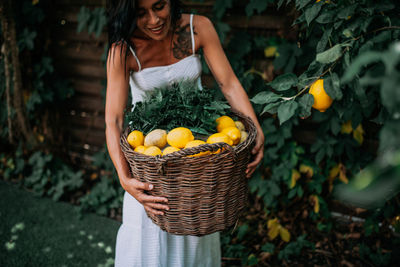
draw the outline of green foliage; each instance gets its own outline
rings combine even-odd
[[[48,114],[50,118],[58,113],[68,99],[72,96],[74,92],[69,82],[55,70],[53,60],[45,44],[50,40],[50,34],[45,26],[49,21],[48,11],[51,7],[51,3],[46,0],[41,1],[37,3],[27,0],[20,0],[19,7],[14,9],[15,15],[17,39],[18,46],[23,88],[22,89],[24,105],[30,124],[35,130],[35,134],[45,137],[41,142],[47,139],[44,132],[49,132],[49,129],[42,129],[47,127],[46,121],[43,121],[44,114]],[[8,136],[7,111],[7,107],[5,93],[5,82],[4,59],[0,57],[0,92],[1,110],[0,123],[5,126],[0,129],[0,135],[2,139]],[[54,130],[53,134],[59,134],[58,125],[52,125]],[[11,120],[13,120],[16,112],[11,108]],[[20,96],[14,96],[13,91],[13,84],[11,84],[11,98]]]
[[[300,255],[303,248],[313,248],[313,244],[309,241],[306,240],[306,235],[302,235],[298,237],[296,241],[292,242],[287,245],[279,252],[278,257],[281,261],[283,259],[288,261],[291,257]]]
[[[96,37],[99,37],[107,23],[107,19],[105,9],[102,7],[97,7],[92,10],[84,6],[82,6],[79,12],[77,17],[78,21],[77,32],[79,33],[83,31],[83,30],[87,30],[88,34],[94,33]]]
[[[131,125],[132,129],[136,129],[141,131],[147,133],[156,128],[168,130],[178,127],[186,127],[197,133],[206,135],[215,132],[215,121],[219,116],[224,115],[229,111],[229,105],[224,101],[216,99],[216,91],[203,88],[198,88],[197,84],[190,82],[183,82],[175,85],[162,88],[158,88],[151,92],[151,94],[147,95],[143,101],[135,104],[135,110],[126,113],[126,120]]]
[[[80,188],[83,184],[82,171],[75,172],[58,158],[53,156],[52,154],[47,154],[39,151],[36,152],[29,158],[28,163],[32,171],[25,179],[23,182],[26,187],[31,188],[33,192],[41,196],[46,195],[51,197],[55,200],[59,200],[63,196]]]
[[[107,150],[106,147],[94,155],[93,156],[93,177],[96,177],[93,184],[86,194],[79,198],[79,209],[82,211],[87,211],[94,212],[100,215],[109,215],[111,210],[120,208],[122,204],[124,191],[119,182],[118,177]]]
[[[265,83],[263,73],[255,69],[247,59],[272,43],[268,40],[240,33],[244,37],[241,43],[233,36],[234,56],[230,57],[231,48],[228,43],[227,52],[236,73],[244,86],[251,89],[249,95],[258,115],[266,138],[263,165],[264,170],[254,174],[249,183],[250,190],[263,200],[271,215],[281,214],[287,218],[292,206],[308,210],[308,216],[313,222],[317,231],[330,232],[334,227],[329,210],[329,202],[332,197],[331,190],[350,180],[349,185],[367,183],[368,181],[360,182],[358,177],[374,177],[375,184],[371,184],[369,191],[363,191],[363,197],[371,203],[393,207],[394,203],[389,204],[383,200],[396,195],[398,191],[389,189],[398,184],[398,175],[397,154],[387,154],[389,148],[398,148],[398,114],[395,120],[393,115],[398,113],[398,56],[396,50],[400,29],[399,9],[389,1],[377,3],[370,1],[320,1],[302,0],[296,1],[282,0],[277,3],[280,7],[294,5],[299,13],[294,23],[299,26],[299,39],[294,44],[284,40],[272,44],[279,46],[274,61],[275,70],[281,74],[271,82]],[[334,101],[332,106],[324,113],[311,108],[315,99],[307,92],[316,79],[324,79],[324,89]],[[371,173],[365,176],[361,173],[352,179],[358,172],[369,164],[375,156],[365,145],[364,137],[380,141],[380,151],[384,151],[388,156],[364,171]],[[292,241],[285,247],[280,244],[272,243],[279,259],[287,260],[300,255],[302,246]],[[367,220],[365,234],[375,234],[380,231],[377,226],[382,218],[390,220],[390,216],[377,215],[374,220]],[[306,128],[312,126],[315,138],[303,143],[304,135],[296,136],[298,129]],[[315,213],[315,203],[310,205],[306,200],[315,196],[319,201],[319,211]],[[312,175],[300,172],[302,165],[310,166],[313,171]],[[350,121],[351,127],[350,133],[343,132],[343,126]],[[337,165],[343,166],[338,175],[332,175]],[[349,198],[361,190],[347,190]],[[300,173],[293,183],[294,178],[292,169]],[[381,201],[376,201],[384,192],[386,197]],[[235,51],[247,51],[238,56]],[[391,183],[387,183],[383,176],[391,179]],[[292,236],[297,231],[291,229]],[[382,182],[377,188],[377,181]]]

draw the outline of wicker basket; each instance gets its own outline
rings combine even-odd
[[[167,197],[170,210],[163,215],[155,215],[148,213],[148,215],[161,229],[173,234],[201,236],[224,230],[234,225],[247,204],[247,181],[245,171],[251,155],[251,150],[254,144],[256,136],[256,129],[251,119],[237,112],[232,111],[243,123],[249,135],[246,140],[234,148],[225,143],[207,144],[192,148],[185,149],[163,156],[153,157],[134,152],[126,140],[129,130],[125,130],[121,137],[121,144],[122,150],[129,164],[133,176],[144,182],[154,184],[154,189],[147,193],[156,196]],[[225,148],[219,153],[196,157],[186,157],[204,151],[216,151],[221,148]]]

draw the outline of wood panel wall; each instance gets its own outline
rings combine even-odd
[[[54,3],[55,7],[53,17],[52,49],[56,64],[56,68],[64,74],[70,81],[75,91],[74,95],[63,114],[63,120],[68,131],[65,142],[71,157],[75,159],[83,159],[90,160],[91,156],[105,146],[104,103],[104,98],[106,82],[106,74],[103,60],[107,38],[105,30],[98,38],[85,32],[77,33],[77,16],[82,5],[91,8],[105,5],[105,0],[59,0]],[[231,27],[233,31],[243,30],[255,34],[266,36],[287,35],[290,31],[290,21],[282,13],[270,8],[263,14],[253,16],[250,21],[245,15],[244,8],[236,8],[228,11],[224,19]],[[215,1],[205,1],[201,3],[184,1],[185,8],[189,12],[194,10],[199,14],[210,16]],[[212,82],[212,77],[204,77],[203,80],[206,84]]]

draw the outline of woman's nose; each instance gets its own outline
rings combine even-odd
[[[157,14],[155,13],[157,12],[150,11],[149,24],[153,25],[157,25],[158,21],[159,23],[159,18]]]

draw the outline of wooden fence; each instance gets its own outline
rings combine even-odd
[[[53,18],[52,47],[56,68],[60,71],[70,80],[76,92],[63,113],[63,120],[68,131],[65,143],[72,159],[90,159],[93,154],[105,147],[104,99],[106,80],[106,74],[103,60],[108,34],[104,31],[98,38],[86,32],[77,33],[77,27],[78,23],[77,16],[82,6],[93,8],[105,5],[105,0],[60,0],[55,2]],[[250,21],[246,16],[243,8],[237,8],[228,11],[224,19],[231,27],[233,31],[243,30],[251,33],[266,36],[286,35],[290,30],[290,24],[284,16],[275,10],[269,9],[263,14],[253,16]],[[187,11],[195,10],[199,14],[210,15],[215,1],[204,1],[203,3],[191,2],[184,2]],[[202,77],[204,83],[211,83],[214,79],[209,76]]]

